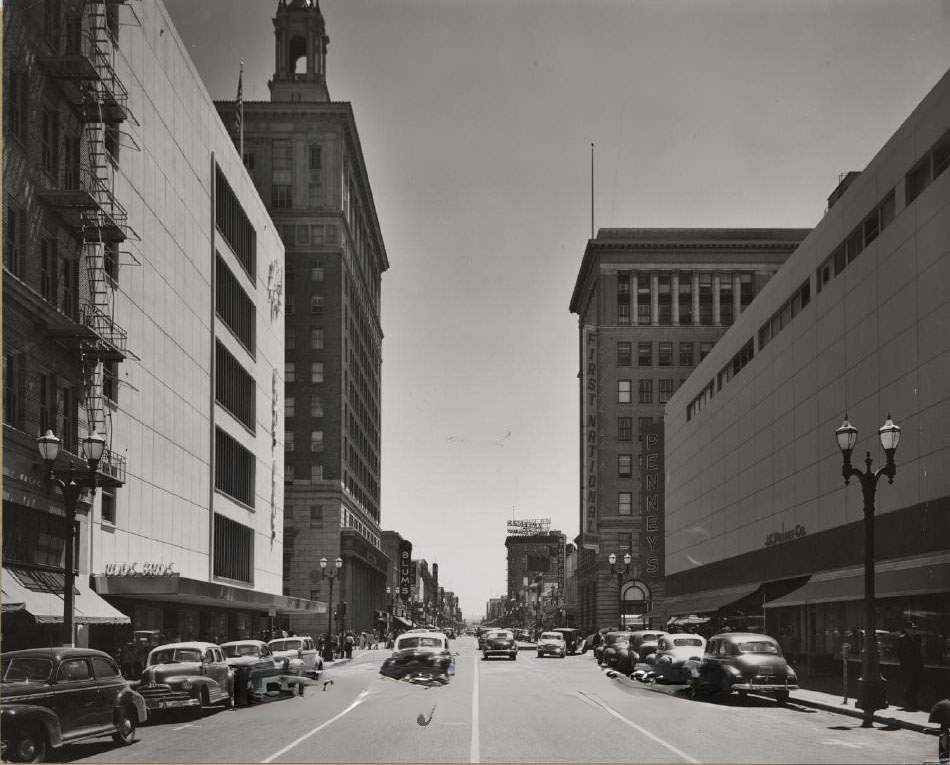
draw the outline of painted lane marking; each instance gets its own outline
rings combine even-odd
[[[367,689],[362,691],[354,701],[345,709],[336,715],[297,739],[267,758],[261,761],[262,765],[272,762],[307,739],[314,735],[338,720],[361,704],[369,694],[371,692]]]
[[[470,763],[480,763],[479,721],[479,675],[480,661],[472,661],[474,669],[474,677],[472,699],[472,711],[471,726],[472,732],[470,750]]]
[[[820,742],[821,744],[828,745],[840,746],[855,749],[860,749],[864,747],[861,745],[836,739],[828,739]]]
[[[681,750],[623,716],[608,705],[599,699],[581,691],[576,692],[586,698],[602,710],[606,712],[638,732],[657,743],[663,746],[678,757],[694,765],[700,765],[701,761],[692,757]]]

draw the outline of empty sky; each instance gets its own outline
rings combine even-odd
[[[706,0],[320,0],[330,39],[327,74],[331,99],[352,102],[391,268],[383,277],[382,525],[413,541],[414,555],[440,564],[440,583],[459,594],[466,618],[481,617],[488,599],[506,590],[505,520],[547,517],[572,539],[578,531],[577,321],[567,307],[590,229],[590,143],[595,143],[595,226],[599,227],[814,226],[842,172],[863,168],[950,65],[950,0]],[[165,0],[212,97],[234,99],[239,63],[244,58],[244,99],[265,101],[274,67],[273,0]]]

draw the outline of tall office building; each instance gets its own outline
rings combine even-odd
[[[62,493],[48,484],[35,439],[48,430],[60,438],[59,478],[71,460],[77,473],[86,471],[80,443],[95,431],[107,439],[93,502],[81,497],[75,556],[75,641],[112,651],[136,629],[153,630],[170,639],[249,637],[267,630],[271,614],[317,610],[318,605],[282,595],[283,428],[275,414],[282,395],[284,326],[275,277],[284,249],[160,0],[130,3],[46,1],[4,4],[4,360],[3,647],[58,644],[62,629],[66,527]]]
[[[646,458],[643,435],[662,419],[665,404],[808,233],[809,229],[605,229],[588,242],[569,307],[579,318],[580,439],[580,527],[577,569],[578,626],[592,629],[622,623],[630,626],[649,623],[650,608],[664,596],[662,557],[655,553],[663,535],[661,514],[647,512],[647,487],[641,477]],[[618,577],[611,574],[608,554],[617,555],[616,568],[624,569],[624,554],[631,553],[631,566]]]
[[[331,101],[326,79],[328,35],[317,0],[280,0],[274,17],[275,71],[269,84],[271,101],[218,102],[218,107],[236,145],[242,146],[244,163],[267,206],[285,246],[286,324],[284,434],[285,541],[284,584],[286,594],[309,599],[327,599],[330,583],[326,574],[335,573],[336,624],[327,615],[291,617],[290,628],[315,634],[345,627],[369,630],[385,604],[385,588],[391,563],[382,548],[380,523],[381,277],[389,266],[351,104]],[[333,564],[339,556],[344,562],[338,573]]]

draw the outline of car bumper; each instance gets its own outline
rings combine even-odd
[[[567,652],[565,650],[557,647],[547,647],[539,646],[537,650],[539,654],[549,654],[561,656]]]
[[[482,650],[485,656],[498,655],[513,655],[517,653],[517,649],[513,648],[487,648]]]
[[[769,683],[761,682],[742,681],[732,683],[732,688],[738,690],[745,690],[757,692],[790,691],[799,689],[798,683]]]

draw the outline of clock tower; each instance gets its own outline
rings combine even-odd
[[[329,41],[324,20],[317,0],[280,0],[273,23],[275,28],[275,73],[269,84],[272,102],[314,102],[325,103],[330,101],[326,80],[326,54]]]

